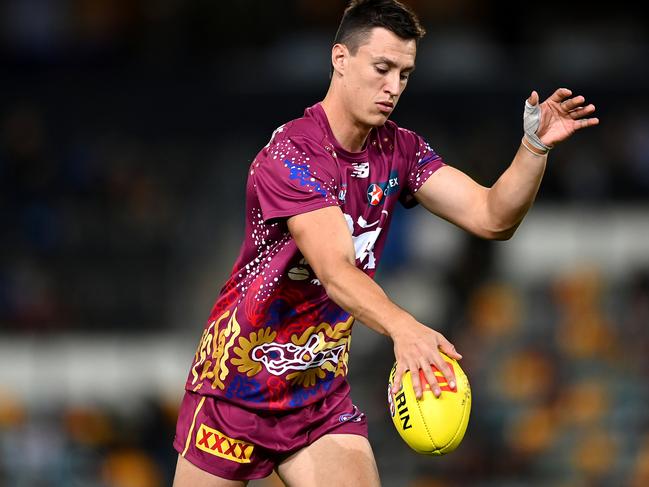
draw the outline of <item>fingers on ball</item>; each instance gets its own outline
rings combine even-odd
[[[437,381],[435,377],[434,372],[432,367],[428,366],[422,370],[425,379],[428,383],[434,395],[437,397],[441,394]]]

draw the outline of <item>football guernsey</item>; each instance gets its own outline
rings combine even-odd
[[[310,405],[338,389],[346,381],[353,317],[331,300],[289,233],[286,222],[290,216],[338,205],[344,215],[354,244],[357,267],[373,278],[385,244],[387,231],[397,202],[409,207],[415,205],[414,195],[428,177],[443,165],[442,160],[420,136],[389,121],[384,126],[371,130],[363,152],[351,153],[340,147],[333,135],[323,108],[318,104],[306,109],[304,116],[279,127],[251,164],[247,179],[245,238],[236,262],[211,311],[194,357],[185,388],[203,395],[212,395],[244,407],[257,410],[288,410]]]

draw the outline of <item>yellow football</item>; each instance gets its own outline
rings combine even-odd
[[[391,417],[396,429],[404,441],[416,452],[429,455],[443,455],[456,449],[462,440],[468,424],[471,406],[471,391],[468,379],[456,360],[442,354],[443,359],[452,367],[456,378],[456,389],[451,389],[440,371],[431,365],[441,391],[440,397],[435,397],[421,370],[419,372],[424,391],[421,399],[417,400],[413,389],[410,371],[404,373],[401,387],[397,393],[392,394],[392,387],[396,370],[396,362],[391,370],[388,387],[388,400]]]

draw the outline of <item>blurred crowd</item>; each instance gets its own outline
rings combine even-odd
[[[178,406],[156,398],[142,398],[135,406],[122,410],[103,404],[23,405],[6,393],[0,395],[0,485],[18,487],[157,487],[171,486],[176,455],[169,442],[173,435]]]
[[[7,0],[0,5],[0,205],[0,336],[37,337],[65,333],[155,333],[163,329],[197,336],[212,300],[230,269],[242,236],[243,194],[248,165],[274,129],[323,97],[328,81],[328,49],[345,2],[305,0],[215,2],[170,0]],[[540,282],[502,280],[493,257],[493,245],[466,238],[466,249],[451,266],[426,269],[428,278],[416,282],[423,294],[434,294],[440,281],[448,292],[444,330],[460,349],[474,389],[474,411],[462,449],[443,459],[422,458],[407,451],[387,422],[383,388],[373,387],[387,378],[391,351],[388,343],[376,342],[371,352],[352,356],[351,378],[359,405],[368,412],[379,466],[387,486],[486,485],[649,485],[648,387],[649,271],[640,269],[620,281],[593,268],[557,274]],[[429,33],[420,46],[417,70],[394,116],[395,121],[422,134],[450,165],[458,166],[484,185],[492,184],[511,159],[520,139],[522,101],[535,88],[544,96],[564,84],[596,103],[602,126],[577,136],[554,152],[536,204],[580,205],[598,209],[610,204],[649,205],[649,120],[646,88],[649,77],[649,22],[631,7],[601,10],[594,6],[554,17],[554,5],[505,7],[483,1],[411,1]],[[171,448],[177,403],[145,395],[137,406],[123,411],[106,404],[28,404],[0,386],[0,484],[14,487],[53,486],[152,487],[168,485],[176,457]],[[385,281],[421,267],[408,256],[408,212],[400,212],[380,274]],[[544,19],[540,29],[529,19]]]
[[[380,404],[369,414],[385,438],[374,443],[386,485],[434,486],[513,486],[523,484],[537,486],[602,486],[615,485],[642,486],[648,483],[649,416],[644,405],[649,398],[647,349],[649,344],[646,329],[649,316],[649,271],[640,272],[626,282],[609,282],[596,267],[585,267],[558,275],[549,281],[530,286],[494,279],[484,281],[470,293],[464,314],[454,316],[446,333],[465,357],[461,364],[472,382],[473,406],[468,430],[460,449],[442,458],[422,458],[397,447],[398,437],[386,424],[378,396],[367,404]],[[372,374],[372,367],[368,366],[359,374]]]
[[[104,329],[147,329],[182,326],[196,290],[195,276],[204,275],[212,295],[225,273],[241,235],[241,222],[246,167],[277,125],[300,115],[304,108],[322,98],[327,82],[329,45],[344,2],[283,1],[281,10],[266,2],[235,2],[226,13],[221,5],[208,2],[76,0],[41,2],[10,0],[1,5],[3,25],[0,59],[5,68],[0,81],[0,206],[4,223],[0,248],[0,325],[11,332]],[[566,24],[558,20],[536,34],[502,18],[501,8],[450,2],[414,2],[430,32],[420,47],[417,72],[394,117],[397,122],[421,133],[448,163],[461,168],[483,184],[491,184],[511,159],[521,133],[520,116],[522,101],[533,87],[545,96],[562,84],[569,84],[597,105],[603,125],[570,141],[553,154],[539,200],[604,205],[611,201],[646,202],[649,194],[649,125],[646,94],[648,26],[630,10],[605,18],[585,12],[580,29],[564,40]],[[570,61],[582,63],[582,69],[553,74]],[[565,48],[554,53],[553,45],[564,42]],[[610,38],[602,44],[602,31]]]

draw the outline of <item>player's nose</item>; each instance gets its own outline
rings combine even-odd
[[[392,96],[396,96],[399,94],[400,84],[400,79],[398,71],[397,73],[390,74],[390,75],[386,77],[386,83],[385,81],[384,91]]]

